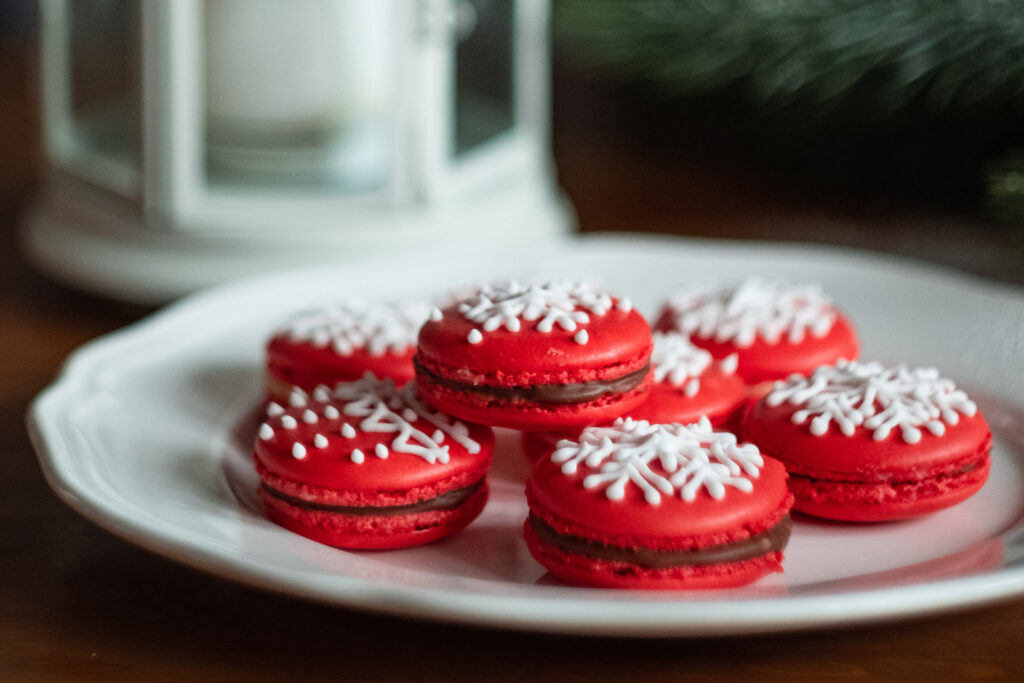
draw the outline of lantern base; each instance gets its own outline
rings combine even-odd
[[[353,226],[339,224],[335,230],[305,231],[283,223],[278,231],[224,232],[150,223],[117,201],[87,190],[70,191],[59,184],[43,194],[24,216],[21,238],[25,253],[36,267],[58,280],[111,298],[145,304],[161,304],[200,288],[241,277],[297,267],[334,264],[414,254],[423,258],[491,258],[514,245],[536,244],[539,248],[567,240],[575,221],[572,211],[564,197],[543,187],[531,188],[478,202],[425,209],[398,209],[372,222]]]

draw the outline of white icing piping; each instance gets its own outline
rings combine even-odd
[[[590,314],[602,316],[614,307],[627,312],[633,309],[629,299],[622,299],[616,302],[609,295],[583,283],[551,282],[535,285],[527,285],[512,281],[505,285],[483,286],[475,293],[458,304],[457,309],[467,320],[479,324],[481,328],[471,330],[467,337],[468,343],[475,344],[482,342],[485,334],[503,327],[512,333],[522,330],[522,321],[535,322],[534,328],[541,333],[551,333],[556,325],[567,332],[575,332],[573,339],[577,344],[584,345],[589,341],[589,332],[578,328],[590,322]]]
[[[680,332],[719,342],[732,342],[740,348],[749,347],[758,336],[771,344],[778,344],[784,337],[789,343],[798,344],[809,335],[823,338],[832,328],[837,316],[831,300],[819,287],[812,285],[790,286],[757,278],[750,278],[734,286],[707,285],[692,288],[675,295],[667,303],[674,316],[674,326]]]
[[[287,334],[288,338],[297,343],[308,343],[321,348],[331,348],[339,355],[348,356],[358,349],[366,349],[371,355],[380,356],[388,352],[403,353],[416,344],[416,340],[419,329],[426,320],[433,315],[432,307],[425,303],[415,302],[393,303],[371,303],[355,300],[348,300],[328,305],[318,310],[298,314],[287,322],[279,332]]]
[[[757,478],[764,463],[757,447],[750,444],[738,445],[735,435],[725,432],[714,432],[706,416],[695,424],[654,424],[620,417],[609,427],[591,427],[584,430],[577,441],[565,440],[559,441],[551,457],[553,462],[562,464],[561,471],[567,475],[574,474],[582,464],[594,471],[583,478],[583,486],[588,489],[603,487],[609,500],[622,500],[629,482],[640,488],[648,504],[660,505],[662,494],[672,496],[677,490],[684,501],[691,502],[703,487],[713,499],[722,500],[726,485],[748,493],[753,490],[752,478]],[[667,477],[652,470],[651,465],[657,459]]]
[[[960,413],[972,417],[977,411],[977,405],[949,379],[941,377],[935,368],[909,368],[902,364],[888,369],[878,362],[863,363],[841,360],[833,366],[820,366],[808,377],[796,375],[777,383],[765,399],[768,405],[777,406],[783,403],[802,407],[791,416],[794,424],[803,424],[811,417],[809,430],[815,437],[828,433],[831,422],[835,422],[842,434],[852,436],[858,426],[870,430],[875,441],[885,440],[894,428],[899,428],[903,440],[913,445],[922,439],[921,426],[936,436],[943,436],[947,425],[957,425]]]
[[[308,406],[302,413],[302,422],[311,425],[318,423],[321,416],[316,411],[321,409],[323,417],[332,420],[340,419],[342,414],[363,419],[358,424],[358,429],[364,432],[396,433],[389,446],[382,443],[375,446],[372,454],[381,459],[386,459],[391,451],[416,455],[429,463],[448,463],[450,458],[449,446],[443,443],[447,435],[471,454],[480,453],[481,445],[470,437],[469,427],[423,404],[417,397],[412,383],[397,389],[392,379],[377,379],[371,372],[367,372],[361,380],[339,383],[333,391],[321,386],[313,391],[315,403],[309,403],[308,396],[299,388],[292,393],[301,399],[300,406]],[[293,415],[276,413],[268,410],[268,418],[279,417],[279,426],[286,430],[295,430],[299,424]],[[337,433],[344,439],[354,439],[359,431],[348,422],[343,422]],[[290,452],[294,458],[301,460],[308,456],[307,446],[293,440]],[[273,426],[267,421],[258,427],[258,438],[269,441],[275,434]],[[329,442],[328,437],[318,432],[313,436],[312,445],[319,449],[327,448]],[[351,461],[358,464],[365,462],[366,454],[355,448],[349,455]],[[421,419],[435,427],[430,435],[416,427],[412,423]],[[340,411],[336,404],[326,403],[338,399],[344,402]]]
[[[711,364],[713,358],[711,353],[692,344],[687,336],[676,332],[663,333],[656,331],[653,335],[653,351],[651,356],[652,374],[655,382],[667,382],[677,387],[682,387],[685,395],[691,397],[697,394],[700,388],[699,378]]]
[[[415,454],[430,463],[450,461],[449,446],[442,443],[446,434],[472,454],[480,452],[481,445],[469,437],[469,430],[465,424],[451,419],[420,402],[411,383],[399,389],[391,379],[378,379],[369,371],[363,378],[354,382],[340,383],[334,388],[333,396],[347,402],[341,409],[345,415],[363,418],[359,424],[359,429],[365,432],[397,433],[390,445],[390,449],[396,452]],[[431,435],[411,425],[416,419],[426,420],[436,428]],[[386,459],[389,450],[382,444],[375,449],[375,456]],[[355,457],[353,451],[353,462],[360,462]]]

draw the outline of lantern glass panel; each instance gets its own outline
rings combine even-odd
[[[111,174],[138,171],[141,155],[140,20],[140,4],[134,0],[76,0],[68,3],[69,23],[68,27],[70,72],[69,95],[72,153],[84,160],[95,160]],[[99,174],[103,169],[92,168]]]
[[[461,0],[458,11],[459,40],[456,49],[455,110],[455,153],[460,155],[512,129],[514,122],[513,31],[514,23],[513,0]]]
[[[250,186],[321,191],[342,195],[371,193],[387,188],[394,174],[394,120],[393,3],[363,0],[207,0],[204,4],[205,80],[205,169],[210,186]]]

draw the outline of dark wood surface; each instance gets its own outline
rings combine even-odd
[[[404,620],[306,603],[226,582],[152,555],[105,533],[69,510],[46,486],[24,429],[24,413],[32,397],[51,381],[67,354],[86,341],[138,319],[147,311],[90,297],[56,285],[32,272],[14,249],[16,212],[36,181],[37,114],[24,49],[0,52],[0,280],[0,637],[0,681],[98,680],[462,680],[716,680],[735,676],[753,680],[940,679],[1024,679],[1024,600],[907,622],[839,630],[740,638],[624,641],[516,633]],[[569,79],[556,102],[555,150],[562,182],[578,209],[582,228],[589,230],[637,229],[709,236],[824,241],[913,255],[1006,280],[1021,280],[1022,260],[1004,235],[983,228],[968,214],[889,204],[873,205],[814,195],[779,184],[760,172],[703,163],[700,158],[652,154],[650,141],[635,138],[614,112],[609,93],[596,95]]]

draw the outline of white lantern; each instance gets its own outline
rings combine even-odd
[[[428,253],[561,239],[572,219],[555,186],[548,144],[549,105],[548,0],[41,0],[44,144],[50,172],[43,192],[28,216],[24,236],[28,252],[38,265],[65,280],[118,297],[154,303],[216,281],[279,267],[370,258],[395,253]]]

